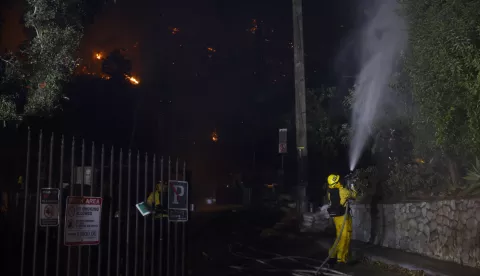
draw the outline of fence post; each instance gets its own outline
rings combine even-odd
[[[81,174],[82,174],[81,178],[80,189],[80,196],[82,197],[84,196],[84,192],[85,172],[85,141],[86,140],[82,139],[81,160]],[[81,276],[82,274],[82,252],[83,246],[79,244],[78,248],[77,269],[77,276]],[[74,187],[74,185],[72,182],[72,187]]]
[[[166,276],[170,276],[170,250],[171,252],[170,243],[171,243],[170,239],[170,221],[168,217],[167,219],[167,265],[167,272]],[[168,174],[167,185],[170,185],[169,180],[170,182],[171,176],[171,159],[169,156],[168,163]],[[167,191],[167,199],[170,197],[169,196]],[[167,205],[168,203],[168,199],[167,201]]]
[[[186,240],[187,222],[183,222],[182,225],[182,245],[181,271],[181,275],[184,276],[185,276],[186,262]],[[186,161],[184,161],[183,166],[183,181],[186,181]],[[187,207],[189,203],[187,201]],[[188,193],[189,193],[188,189],[187,192]]]
[[[38,163],[37,166],[37,187],[36,196],[35,217],[35,223],[34,228],[35,226],[34,235],[34,245],[33,254],[32,275],[35,276],[36,274],[36,264],[38,236],[38,221],[40,198],[40,186],[41,166],[42,154],[43,136],[43,132],[41,129],[40,133],[39,138]]]
[[[104,170],[105,152],[104,145],[102,144],[101,154],[100,169],[100,187],[99,196],[103,198],[104,178]],[[98,253],[97,272],[97,276],[101,276],[101,258],[103,254],[102,253],[102,244],[101,242],[98,246]],[[100,234],[101,236],[102,229],[100,226]],[[102,224],[101,221],[100,224]]]
[[[62,192],[63,186],[63,173],[64,151],[64,137],[62,134],[60,153],[60,173],[58,186],[60,190],[60,194],[59,211],[58,209],[60,219],[59,224],[57,230],[57,239],[56,270],[56,276],[60,276],[60,253],[61,245],[62,229],[62,225],[63,219],[62,221],[63,209],[63,196]]]
[[[116,270],[117,275],[120,275],[120,263],[121,241],[121,228],[122,206],[122,175],[123,155],[123,151],[124,150],[120,149],[119,158],[119,170],[118,191],[118,211],[117,232],[117,243]]]
[[[174,276],[177,276],[178,262],[178,223],[176,220],[174,223],[174,247]],[[176,172],[175,180],[179,181],[179,161],[177,156],[175,167],[175,174]]]
[[[26,168],[25,178],[24,193],[24,204],[23,217],[22,240],[20,272],[20,276],[24,276],[25,258],[26,235],[26,219],[27,215],[28,189],[29,180],[30,166],[30,159],[31,137],[31,131],[29,127],[28,129],[27,140],[27,145]]]
[[[137,276],[138,274],[138,244],[139,224],[139,215],[137,211],[135,214],[135,252],[134,275]],[[140,154],[138,150],[137,153],[137,157],[136,184],[136,202],[139,202],[139,188],[140,180],[139,182],[140,168]]]
[[[143,271],[143,276],[146,276],[146,258],[147,258],[146,254],[147,234],[146,229],[147,231],[147,220],[145,215],[144,217],[144,222],[143,231],[144,229],[143,236],[143,267],[142,273]],[[148,184],[148,155],[149,154],[145,153],[145,159],[144,178],[144,197],[149,195],[148,194],[147,188]]]
[[[152,224],[151,229],[152,227],[151,242],[151,276],[154,276],[154,272],[155,248],[155,220],[156,214],[152,214]],[[152,172],[152,189],[153,201],[152,206],[155,211],[156,209],[156,173],[155,175],[156,169],[156,155],[153,155]],[[162,217],[162,214],[159,215]],[[160,193],[159,196],[160,198]]]
[[[114,159],[114,148],[112,145],[111,149],[110,158],[110,172],[109,195],[110,199],[109,214],[109,224],[108,243],[107,264],[107,275],[111,275],[111,248],[112,242],[111,238],[112,234],[112,221],[114,204],[113,203],[113,181]]]
[[[54,138],[54,134],[52,132],[50,142],[49,163],[48,185],[48,189],[52,187],[52,179],[53,159]],[[47,275],[48,269],[48,255],[49,244],[50,228],[48,225],[46,228],[46,234],[44,255],[44,274],[42,275]]]
[[[131,187],[131,150],[129,150],[128,155],[128,171],[127,192],[127,218],[126,239],[126,265],[125,276],[128,276],[130,271],[130,264],[129,266],[130,258],[130,228],[130,224],[131,194],[130,195]]]
[[[162,276],[163,274],[163,246],[164,242],[163,237],[163,231],[164,217],[162,212],[162,215],[160,225],[160,231],[159,236],[160,234],[159,241],[159,275]],[[165,204],[163,187],[164,183],[164,159],[162,155],[160,163],[161,170],[160,168],[160,174],[161,192],[160,197],[161,195],[161,203],[164,210],[165,210]]]
[[[75,137],[72,137],[71,154],[71,174],[69,188],[70,189],[69,194],[71,196],[73,196],[74,189],[73,185],[74,181],[74,175],[75,155]],[[67,260],[67,274],[65,275],[70,275],[71,265],[71,246],[68,247]]]
[[[90,191],[89,196],[92,197],[93,195],[93,191],[95,183],[95,144],[96,143],[92,142],[91,151],[91,176]],[[87,272],[87,276],[90,276],[91,270],[91,258],[92,248],[90,245],[88,248]],[[100,234],[100,239],[101,237],[100,231]],[[101,225],[101,220],[100,223]]]

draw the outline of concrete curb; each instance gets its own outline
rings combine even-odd
[[[449,273],[447,274],[443,272],[441,267],[433,270],[431,266],[415,264],[410,263],[391,259],[387,257],[371,252],[365,248],[360,248],[353,245],[352,248],[352,253],[356,259],[361,258],[365,258],[373,262],[379,262],[388,265],[394,265],[407,270],[412,271],[422,271],[428,276],[457,276],[460,274],[453,274]],[[315,242],[323,249],[328,251],[331,246],[331,242],[327,239],[322,239]],[[394,250],[393,248],[389,250]]]
[[[450,276],[452,275],[445,274],[442,272],[437,271],[433,271],[430,269],[423,267],[421,267],[407,263],[397,262],[391,260],[380,256],[372,255],[364,255],[365,258],[372,262],[379,262],[388,265],[393,265],[411,271],[423,271],[426,276]]]

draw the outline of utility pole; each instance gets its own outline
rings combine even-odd
[[[307,142],[306,119],[306,98],[305,75],[304,56],[303,31],[302,0],[292,0],[293,15],[294,59],[295,96],[296,134],[297,168],[297,211],[304,213],[307,209],[307,204],[306,189],[308,185],[308,157]]]

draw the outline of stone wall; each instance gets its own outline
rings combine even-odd
[[[451,261],[465,265],[476,267],[480,267],[480,199],[475,200],[446,200],[430,202],[415,202],[379,205],[371,211],[370,205],[357,204],[352,206],[353,224],[353,238],[366,242],[373,242],[378,245],[404,250],[447,261]]]

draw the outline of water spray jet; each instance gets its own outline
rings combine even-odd
[[[349,157],[349,165],[350,171],[353,171],[357,165],[373,129],[375,124],[381,120],[385,120],[382,112],[386,109],[391,100],[393,94],[389,85],[396,68],[400,54],[406,43],[407,34],[404,20],[397,12],[399,5],[397,0],[374,0],[374,5],[365,6],[363,10],[371,10],[373,16],[369,16],[364,25],[359,31],[358,42],[354,45],[360,48],[360,56],[359,58],[360,70],[356,77],[355,85],[353,94],[351,123],[352,127],[352,138],[350,142]],[[365,2],[371,3],[371,1],[362,1]]]

